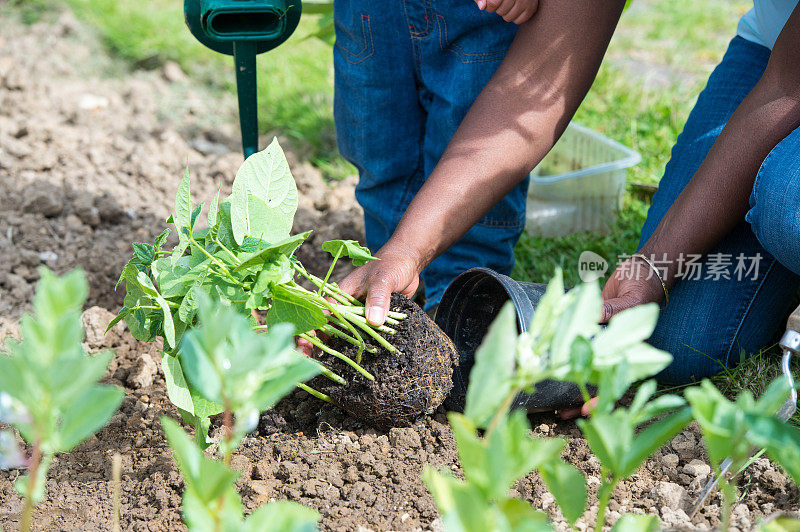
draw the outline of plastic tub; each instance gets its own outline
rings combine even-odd
[[[554,237],[583,231],[608,232],[616,219],[624,197],[627,169],[641,162],[641,156],[635,151],[601,134],[575,123],[570,123],[562,136],[551,151],[532,172],[528,194],[526,216],[526,231],[533,236]]]

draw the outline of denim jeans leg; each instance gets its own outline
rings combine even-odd
[[[336,0],[334,4],[336,39],[334,50],[334,72],[335,76],[334,113],[339,150],[359,171],[359,182],[356,188],[356,198],[364,210],[367,246],[374,252],[389,239],[405,208],[402,201],[408,182],[419,178],[422,171],[422,157],[421,152],[424,112],[418,101],[412,46],[401,2],[378,3],[365,0]]]
[[[700,270],[684,276],[673,286],[668,307],[661,312],[656,328],[650,340],[652,344],[671,353],[675,360],[658,376],[660,381],[672,384],[681,384],[698,380],[715,374],[739,362],[741,358],[766,346],[779,328],[793,301],[792,296],[798,285],[798,277],[782,265],[764,247],[747,221],[743,220],[732,232],[724,237],[702,260]],[[730,116],[761,76],[769,57],[768,49],[737,37],[731,43],[721,63],[711,75],[674,147],[642,231],[641,245],[649,238],[661,219],[697,170]],[[729,263],[720,276],[712,273],[712,264]]]
[[[423,146],[425,176],[432,172],[469,109],[501,62],[516,33],[516,25],[504,22],[500,16],[478,10],[473,0],[428,0],[430,24],[427,33],[418,37],[415,42],[420,55],[421,100],[427,113]],[[438,303],[443,292],[455,276],[471,267],[485,266],[509,275],[514,264],[513,249],[524,227],[525,204],[527,178],[448,250],[430,264],[423,273],[428,308]]]

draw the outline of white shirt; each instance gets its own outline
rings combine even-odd
[[[779,34],[785,25],[794,8],[798,5],[798,0],[754,0],[754,7],[745,14],[738,23],[737,34],[745,39],[772,49]]]

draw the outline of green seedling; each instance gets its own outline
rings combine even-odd
[[[113,353],[107,350],[95,356],[87,355],[82,348],[83,330],[81,322],[81,308],[89,290],[84,274],[76,270],[60,278],[43,267],[34,301],[34,315],[25,315],[22,320],[22,341],[9,341],[0,355],[0,421],[12,425],[32,448],[30,458],[26,460],[10,432],[0,433],[0,465],[11,467],[27,466],[27,473],[18,480],[15,487],[25,500],[20,525],[22,531],[30,530],[34,505],[43,499],[49,465],[56,454],[68,452],[102,428],[118,408],[124,396],[123,391],[117,387],[96,384],[106,372]]]
[[[231,453],[239,444],[245,435],[255,429],[260,413],[271,408],[300,382],[306,381],[320,373],[320,364],[296,351],[293,339],[293,326],[289,324],[277,324],[264,334],[255,333],[246,319],[230,308],[220,304],[213,304],[206,294],[200,293],[198,315],[200,325],[185,334],[182,345],[180,365],[191,386],[206,401],[221,405],[223,413],[224,436],[218,445],[226,465],[230,464]]]
[[[448,530],[470,530],[474,508],[481,508],[491,521],[480,521],[477,529],[516,530],[513,516],[526,516],[526,528],[549,526],[531,509],[521,511],[521,500],[509,505],[505,495],[512,482],[537,468],[569,523],[574,524],[585,510],[587,491],[582,473],[557,457],[564,443],[554,440],[536,440],[529,437],[526,418],[519,412],[507,413],[515,397],[522,391],[533,393],[538,382],[549,378],[575,382],[589,400],[589,383],[597,387],[598,403],[592,418],[578,422],[592,450],[600,461],[603,475],[599,495],[596,531],[605,526],[605,510],[616,483],[636,471],[644,460],[681,430],[691,420],[691,413],[681,398],[669,395],[653,398],[656,386],[653,380],[640,386],[630,408],[615,408],[616,403],[634,382],[653,375],[668,365],[672,357],[644,343],[656,324],[657,310],[654,306],[643,306],[620,313],[602,330],[598,324],[602,302],[597,283],[584,284],[564,294],[563,279],[559,271],[549,285],[526,332],[518,335],[516,313],[511,303],[507,303],[491,326],[476,353],[467,394],[464,416],[451,414],[451,421],[465,476],[464,482],[430,472],[426,472],[426,480],[445,519]],[[617,525],[618,530],[652,530],[658,523],[652,519],[628,517]],[[551,446],[556,450],[538,461],[526,461],[524,450]],[[492,458],[480,458],[479,449],[490,449]],[[483,438],[477,436],[477,429],[486,429]],[[505,433],[516,426],[513,438]],[[510,443],[494,444],[494,438]],[[637,432],[644,423],[648,428]]]
[[[251,328],[270,330],[281,323],[292,323],[297,334],[325,352],[340,359],[368,380],[376,378],[360,365],[363,352],[376,353],[379,347],[394,353],[398,350],[387,340],[396,332],[395,327],[407,316],[392,311],[385,326],[374,327],[365,320],[363,304],[343,292],[329,277],[337,261],[347,257],[356,265],[377,259],[354,241],[334,240],[323,243],[322,248],[334,256],[325,279],[309,273],[293,254],[311,232],[290,235],[298,200],[297,189],[284,154],[277,142],[273,141],[268,148],[248,158],[238,171],[229,197],[221,200],[218,192],[209,205],[205,229],[198,228],[203,204],[193,205],[188,170],[181,181],[176,195],[173,215],[168,219],[178,234],[178,244],[166,250],[168,228],[151,243],[133,243],[134,253],[120,277],[126,290],[123,309],[109,327],[124,319],[134,337],[143,341],[164,340],[163,368],[171,400],[179,407],[184,418],[193,420],[199,439],[205,439],[209,416],[223,411],[223,405],[205,399],[183,373],[181,343],[184,334],[194,326],[202,297],[218,300],[249,319]],[[332,348],[311,333],[315,330],[358,346],[355,360]],[[346,378],[326,368],[321,368],[323,376],[339,384],[347,384]],[[260,326],[251,315],[253,310],[266,311],[266,324]],[[302,383],[301,388],[323,400],[328,397]],[[297,276],[315,288],[310,291],[295,281]]]
[[[267,503],[256,510],[244,520],[243,515],[243,505],[234,485],[239,474],[223,464],[207,457],[173,419],[163,417],[162,424],[166,437],[185,482],[182,504],[183,519],[190,531],[197,532],[258,532],[266,530],[279,530],[289,532],[310,532],[316,530],[320,515],[314,510],[295,503],[284,501]]]
[[[230,469],[231,456],[246,434],[256,428],[260,413],[271,408],[299,383],[316,375],[320,372],[319,364],[299,353],[294,346],[292,324],[279,324],[262,334],[254,332],[248,320],[229,307],[216,302],[200,291],[198,295],[198,325],[183,336],[180,360],[171,361],[172,368],[178,366],[200,398],[208,403],[222,405],[223,433],[218,446],[223,461],[219,462],[204,455],[205,438],[193,442],[173,419],[162,418],[162,426],[186,485],[183,497],[183,514],[185,523],[192,530],[220,532],[246,530],[258,531],[269,529],[295,531],[315,530],[320,515],[315,511],[297,504],[285,502],[266,504],[244,520],[241,500],[234,486],[238,473]]]
[[[760,399],[755,400],[748,390],[738,395],[735,401],[728,400],[707,379],[699,386],[686,389],[685,395],[700,426],[711,463],[719,480],[723,498],[721,530],[728,530],[730,522],[730,511],[737,498],[736,486],[721,474],[721,465],[727,456],[731,461],[730,471],[740,471],[748,461],[754,448],[763,448],[771,459],[780,464],[796,483],[800,482],[800,429],[776,419],[775,414],[788,397],[791,388],[785,378],[781,377],[772,382]]]

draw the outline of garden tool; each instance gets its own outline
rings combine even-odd
[[[258,150],[258,129],[256,87],[256,55],[273,49],[288,39],[298,25],[302,9],[300,0],[184,0],[185,21],[191,32],[202,44],[217,52],[233,56],[236,73],[239,113],[243,150],[245,159]]]
[[[790,367],[791,356],[800,354],[800,305],[788,317],[786,330],[779,342],[782,352],[781,369],[791,388],[790,395],[776,413],[776,417],[785,422],[797,411],[797,393],[793,376]],[[716,487],[719,481],[719,476],[713,476],[707,483],[698,497],[690,515],[691,519],[702,506],[709,495]],[[728,458],[721,463],[720,474],[725,476],[729,471],[732,461]]]

